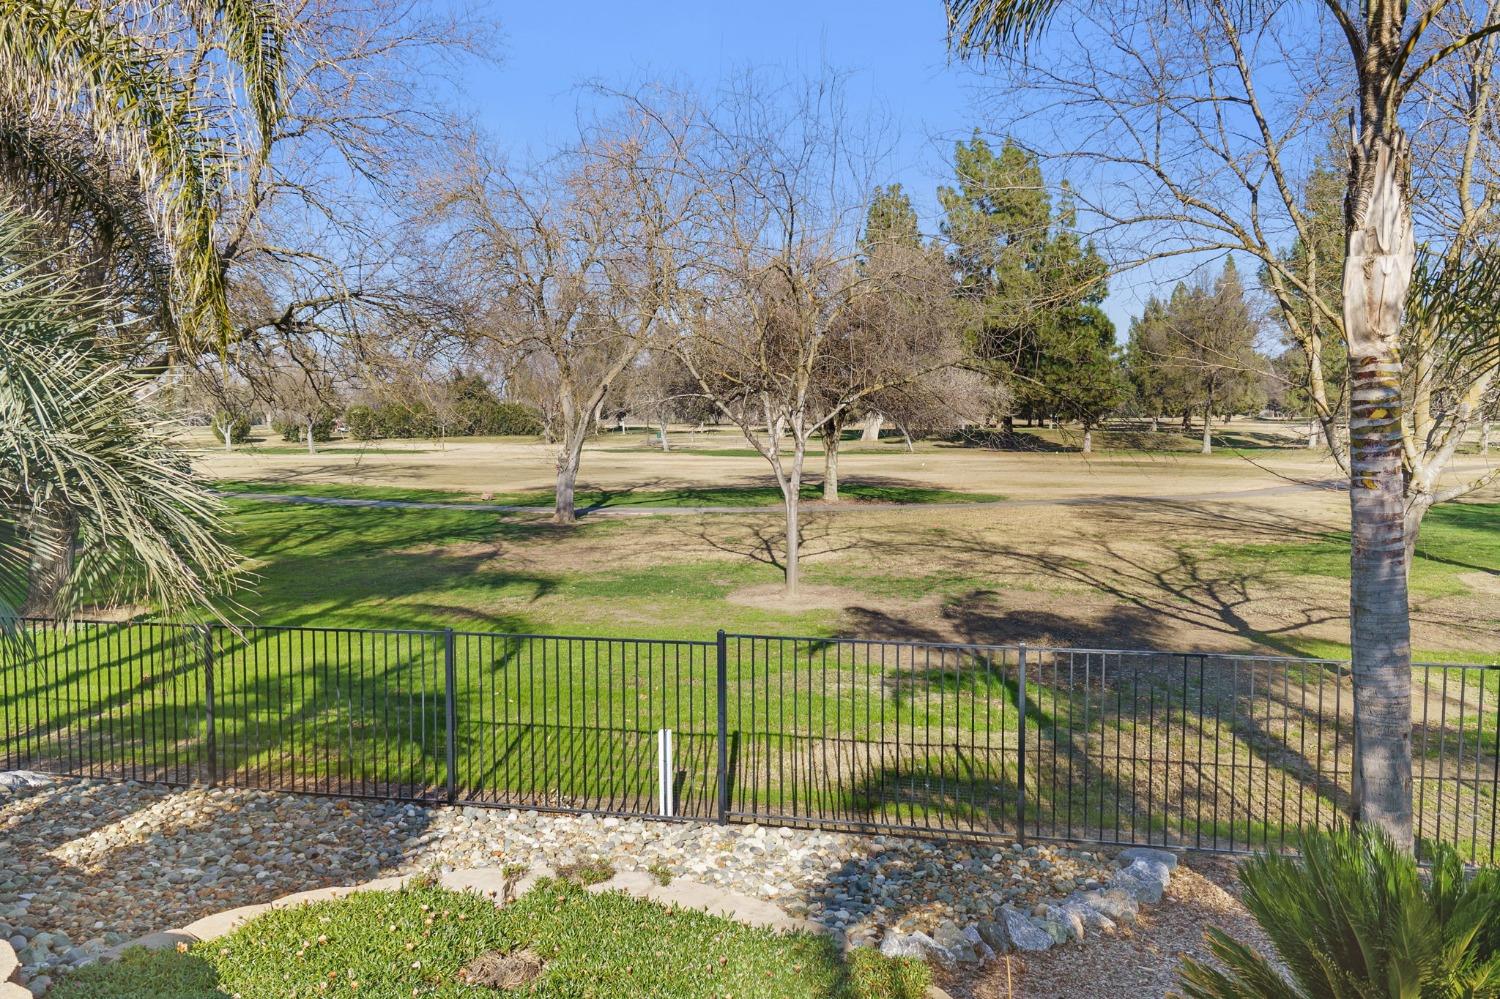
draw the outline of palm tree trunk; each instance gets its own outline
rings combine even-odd
[[[69,516],[56,510],[40,510],[32,517],[29,526],[31,550],[27,576],[27,590],[21,609],[22,616],[53,617],[59,614],[64,604],[63,597],[72,576],[77,548],[77,525]]]
[[[1402,369],[1398,339],[1415,256],[1409,198],[1410,158],[1405,137],[1393,123],[1367,120],[1351,155],[1343,294],[1344,320],[1349,345],[1352,392],[1350,431],[1351,584],[1351,640],[1355,720],[1355,809],[1359,819],[1379,826],[1401,847],[1412,848],[1411,661],[1401,429],[1403,416]]]

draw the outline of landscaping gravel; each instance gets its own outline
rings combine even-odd
[[[1142,885],[1159,893],[1171,869],[1148,855],[1117,872],[1107,858],[1086,850],[1011,844],[973,845],[781,828],[556,815],[511,809],[449,808],[224,789],[172,789],[142,784],[68,780],[0,791],[0,836],[6,860],[0,871],[0,940],[9,938],[31,976],[60,965],[84,963],[114,944],[229,908],[269,900],[308,888],[359,883],[382,875],[512,865],[553,867],[602,860],[617,868],[703,882],[775,903],[789,913],[814,920],[848,943],[960,963],[976,961],[1004,948],[1041,949],[1092,932],[1111,932],[1118,919],[1134,919],[1135,901],[1118,888]]]

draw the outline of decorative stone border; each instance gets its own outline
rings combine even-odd
[[[1043,904],[1028,914],[1004,904],[994,920],[961,929],[946,923],[936,934],[887,932],[880,946],[881,953],[895,957],[916,957],[949,965],[982,961],[1011,950],[1038,951],[1082,939],[1090,932],[1115,933],[1119,924],[1134,924],[1141,905],[1159,902],[1179,861],[1175,852],[1131,847],[1115,857],[1116,873],[1108,884],[1096,890],[1076,892],[1058,905]],[[616,891],[667,906],[695,909],[750,925],[782,932],[800,931],[828,935],[833,932],[821,922],[791,916],[773,903],[689,879],[677,878],[665,885],[645,871],[626,871],[585,889],[593,893]],[[358,885],[327,887],[294,893],[269,902],[238,907],[198,919],[184,927],[151,933],[105,951],[100,960],[114,960],[129,948],[166,949],[219,939],[267,911],[343,897],[359,891],[398,890],[419,875],[382,878]],[[445,889],[478,893],[502,906],[528,892],[540,879],[557,877],[553,869],[540,865],[520,875],[503,868],[478,868],[442,872],[437,879]],[[13,975],[19,968],[14,951],[0,940],[0,974]],[[13,983],[0,984],[0,999],[34,999],[33,992]],[[928,999],[948,999],[945,992],[933,985]]]
[[[33,993],[16,981],[20,973],[20,963],[14,948],[6,940],[0,940],[0,999],[33,999]]]
[[[1114,934],[1120,924],[1134,925],[1141,905],[1159,902],[1179,861],[1177,854],[1168,850],[1136,847],[1123,850],[1115,857],[1116,872],[1108,883],[1099,889],[1075,892],[1057,905],[1040,904],[1027,914],[1006,903],[997,910],[994,919],[961,928],[951,922],[944,923],[935,934],[888,932],[880,944],[881,953],[893,957],[918,957],[949,965],[978,963],[1009,951],[1042,951],[1073,941],[1082,941],[1087,933]]]

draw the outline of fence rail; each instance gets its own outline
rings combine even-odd
[[[0,769],[391,799],[806,825],[947,835],[1178,845],[1225,851],[1281,848],[1298,827],[1327,825],[1352,809],[1353,704],[1349,664],[1333,660],[725,634],[710,642],[439,631],[30,621],[23,628],[23,653],[0,665]],[[1414,806],[1420,835],[1449,842],[1474,861],[1496,862],[1500,767],[1500,666],[1421,664],[1413,667]]]

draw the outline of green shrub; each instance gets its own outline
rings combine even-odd
[[[303,421],[283,416],[275,420],[272,425],[272,430],[281,436],[283,441],[305,443],[307,426]],[[324,412],[313,423],[313,440],[318,443],[332,441],[336,416],[330,412]]]
[[[532,408],[519,403],[490,399],[465,402],[459,406],[459,415],[463,434],[475,436],[539,436],[543,429],[540,415]]]
[[[349,407],[345,415],[345,422],[350,436],[357,440],[373,440],[379,438],[379,421],[377,411],[368,405],[357,405]]]
[[[358,440],[432,438],[443,436],[537,436],[543,431],[540,416],[530,407],[489,397],[470,395],[457,401],[451,420],[445,426],[426,403],[359,405],[350,407],[345,415],[350,436]]]
[[[220,411],[214,415],[211,425],[216,438],[221,444],[225,437],[225,428],[228,427],[230,443],[234,444],[243,443],[249,440],[252,422],[248,416],[241,414],[233,414],[226,411]]]
[[[1292,974],[1290,983],[1272,961],[1216,929],[1208,931],[1210,949],[1221,969],[1189,959],[1181,967],[1183,994],[1191,999],[1241,999],[1265,996],[1274,999],[1414,999],[1500,996],[1500,869],[1486,868],[1469,877],[1456,851],[1443,844],[1423,844],[1433,863],[1424,876],[1414,859],[1369,826],[1305,833],[1298,838],[1299,857],[1264,855],[1249,860],[1240,871],[1245,903],[1271,941],[1281,964]]]

